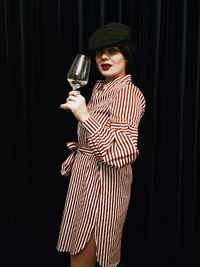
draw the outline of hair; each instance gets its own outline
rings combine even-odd
[[[116,45],[120,51],[126,59],[127,60],[126,71],[127,75],[128,74],[133,72],[134,74],[137,68],[138,62],[138,50],[137,45],[130,41],[125,41],[121,43],[117,45]]]

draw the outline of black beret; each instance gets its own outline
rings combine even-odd
[[[89,38],[88,46],[89,50],[97,50],[102,48],[107,47],[121,43],[121,42],[131,40],[131,29],[126,25],[122,23],[117,22],[113,22],[104,25],[95,31]]]

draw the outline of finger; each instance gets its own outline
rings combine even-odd
[[[77,97],[73,96],[69,96],[66,100],[66,102],[73,102],[77,101]]]
[[[71,101],[77,101],[78,99],[78,95],[76,96],[72,95],[68,95],[70,96],[66,99],[66,102]]]
[[[63,103],[65,104],[61,104],[60,107],[62,109],[69,109],[69,107],[67,103]]]
[[[69,92],[69,95],[72,96],[79,96],[80,95],[80,91],[76,90],[73,90]]]

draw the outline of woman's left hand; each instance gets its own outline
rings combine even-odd
[[[69,97],[66,99],[66,103],[60,105],[60,108],[64,109],[71,110],[71,111],[78,121],[83,122],[89,117],[89,113],[86,106],[85,98],[77,92],[76,91],[72,91],[69,93]]]

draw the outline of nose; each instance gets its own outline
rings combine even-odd
[[[107,49],[103,50],[101,56],[102,60],[107,60],[109,57],[107,51],[105,50]]]

